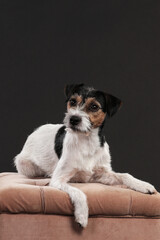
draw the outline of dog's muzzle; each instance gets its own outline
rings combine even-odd
[[[85,133],[85,132],[89,132],[91,129],[91,125],[88,115],[84,111],[77,109],[69,109],[69,111],[65,114],[64,123],[66,127],[67,128],[71,128],[73,131]]]

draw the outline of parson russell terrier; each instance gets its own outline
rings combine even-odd
[[[74,206],[74,213],[76,222],[79,223],[81,227],[86,227],[88,220],[88,208],[86,196],[82,191],[68,184],[68,182],[96,182],[108,185],[124,184],[129,188],[144,193],[148,193],[152,194],[156,191],[153,185],[137,179],[127,173],[117,173],[112,170],[111,163],[111,158],[108,145],[105,138],[102,134],[102,130],[106,117],[112,117],[121,106],[121,100],[109,94],[96,90],[92,87],[88,87],[83,84],[78,84],[76,85],[67,85],[65,91],[67,106],[67,112],[64,119],[64,124],[47,124],[40,127],[29,136],[21,152],[15,158],[15,164],[18,172],[27,176],[28,177],[47,176],[51,177],[50,186],[61,190],[68,193]]]

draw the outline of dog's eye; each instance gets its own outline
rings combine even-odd
[[[89,108],[90,111],[95,112],[99,110],[101,108],[99,106],[95,104],[91,104]]]
[[[76,99],[70,99],[69,103],[70,101],[70,106],[76,106],[77,102]]]

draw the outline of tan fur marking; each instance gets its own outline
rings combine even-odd
[[[95,103],[96,104],[100,107],[101,107],[100,103],[98,101],[97,102],[95,98],[87,98],[86,103],[85,102],[86,110],[88,108],[91,103]]]
[[[88,98],[86,101],[85,111],[88,113],[90,120],[94,128],[96,128],[100,126],[103,122],[106,116],[106,114],[101,110],[103,109],[100,109],[96,112],[92,112],[88,110],[90,104],[93,103],[94,103],[100,107],[101,107],[101,106],[99,102],[94,99],[96,98]]]
[[[106,115],[101,109],[96,112],[90,113],[89,112],[89,116],[91,123],[92,123],[94,128],[96,128],[100,126],[101,126],[101,125],[103,122],[105,118]]]
[[[74,98],[75,99],[76,99],[78,106],[82,101],[82,97],[76,94],[77,95],[72,95],[70,99]],[[67,109],[74,108],[73,106],[70,106],[70,102],[68,101],[67,105]],[[77,106],[77,105],[76,104],[76,106]]]

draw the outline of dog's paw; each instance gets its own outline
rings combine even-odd
[[[137,180],[134,185],[133,189],[140,192],[145,193],[152,194],[156,193],[156,190],[153,185],[152,185],[148,183],[143,181]]]
[[[87,226],[88,222],[89,209],[88,208],[87,199],[85,194],[77,189],[76,190],[75,189],[76,193],[74,196],[75,197],[76,195],[75,201],[73,202],[74,204],[75,210],[74,212],[75,220],[78,224],[80,226],[83,228],[85,228]],[[73,199],[71,200],[73,201]]]
[[[88,222],[88,215],[86,216],[81,214],[77,216],[76,217],[75,221],[77,222],[80,227],[85,228],[87,226]]]

